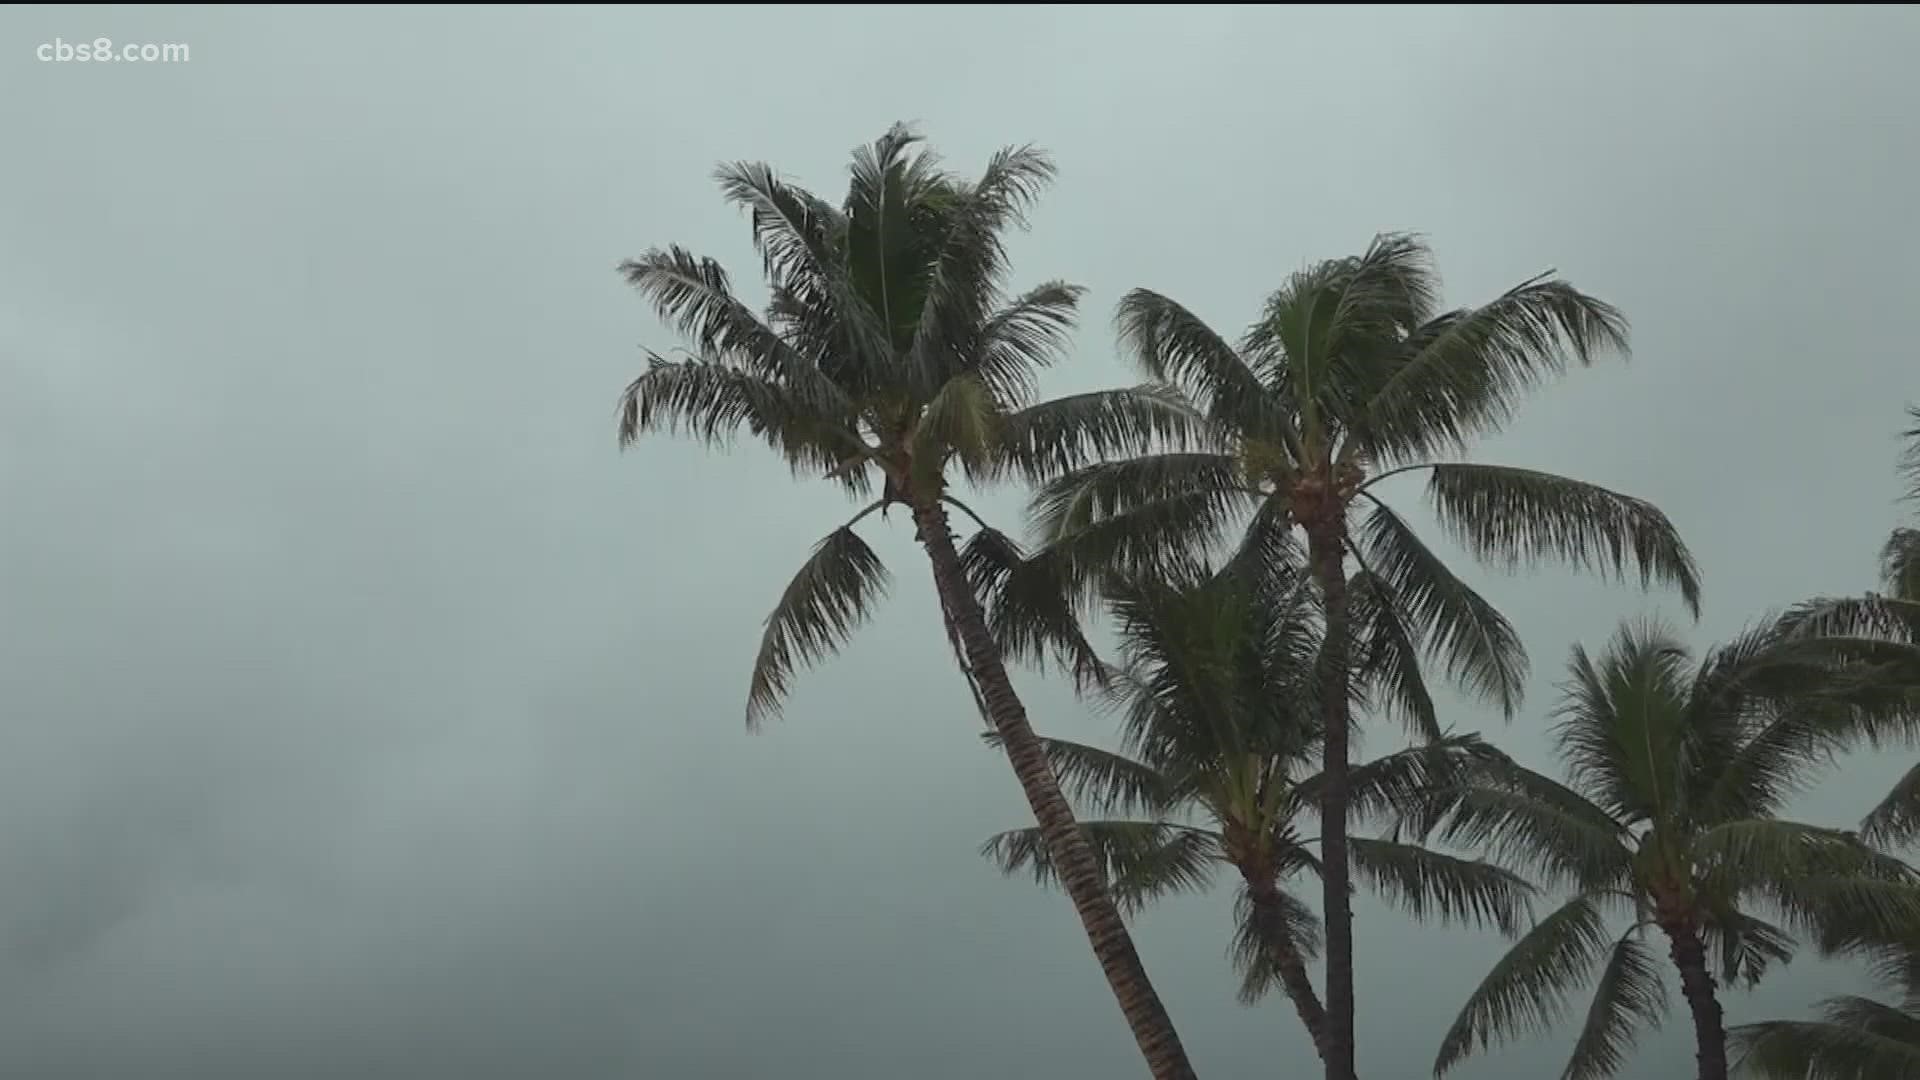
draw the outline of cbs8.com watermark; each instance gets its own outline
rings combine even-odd
[[[190,61],[190,49],[186,43],[121,43],[105,36],[86,41],[70,42],[60,38],[38,44],[34,54],[40,62],[57,63],[185,63]]]

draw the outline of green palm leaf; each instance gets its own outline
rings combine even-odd
[[[1353,837],[1348,840],[1353,870],[1391,903],[1398,904],[1419,920],[1434,916],[1445,922],[1464,922],[1479,926],[1490,925],[1511,936],[1531,913],[1532,886],[1514,873],[1484,861],[1459,858],[1420,847],[1391,841]]]
[[[1079,827],[1100,863],[1122,911],[1137,911],[1148,902],[1173,893],[1201,891],[1210,884],[1219,853],[1218,837],[1201,830],[1161,822],[1094,820],[1079,822]],[[1040,884],[1055,884],[1054,869],[1037,827],[999,833],[985,844],[980,852],[1009,876],[1026,870]]]
[[[1920,765],[1916,765],[1902,776],[1887,794],[1862,820],[1861,835],[1870,842],[1886,846],[1907,844],[1920,837]]]
[[[1628,322],[1618,310],[1581,292],[1567,282],[1542,276],[1515,287],[1487,305],[1448,313],[1423,326],[1409,341],[1410,357],[1368,397],[1361,438],[1369,453],[1381,460],[1416,458],[1439,452],[1463,450],[1472,436],[1495,430],[1509,420],[1520,398],[1550,377],[1564,373],[1570,359],[1585,367],[1601,352],[1627,353]]]
[[[1288,891],[1280,890],[1266,918],[1259,917],[1246,888],[1241,886],[1234,910],[1234,933],[1228,955],[1241,980],[1237,995],[1240,1003],[1252,1005],[1285,986],[1276,958],[1291,951],[1306,963],[1318,958],[1324,946],[1323,932],[1319,918],[1308,905]]]
[[[1660,1028],[1669,1002],[1658,960],[1638,939],[1639,926],[1617,940],[1602,972],[1584,1024],[1569,1062],[1562,1074],[1562,1080],[1605,1080],[1616,1073],[1625,1063],[1641,1027]]]
[[[1920,1041],[1899,1039],[1838,1024],[1807,1021],[1770,1021],[1733,1028],[1729,1033],[1729,1045],[1737,1056],[1736,1070],[1739,1076],[1762,1080],[1900,1080],[1920,1074]]]
[[[1208,441],[1199,415],[1187,401],[1164,387],[1144,386],[1125,389],[1099,391],[1060,397],[1011,414],[997,466],[1034,482],[1075,472],[1100,459],[1146,454],[1163,447],[1184,448]]]
[[[1120,344],[1150,377],[1172,384],[1197,403],[1214,420],[1244,437],[1269,440],[1282,446],[1297,441],[1287,416],[1272,404],[1262,384],[1236,350],[1195,315],[1170,298],[1143,288],[1126,293],[1117,309],[1115,325]]]
[[[1477,987],[1444,1038],[1433,1071],[1439,1077],[1477,1049],[1490,1048],[1495,1042],[1551,1027],[1565,1012],[1569,992],[1585,981],[1609,945],[1600,904],[1595,896],[1581,894],[1545,917],[1515,943]]]
[[[1691,613],[1699,613],[1700,571],[1666,515],[1650,503],[1587,483],[1533,470],[1478,464],[1432,465],[1427,493],[1443,525],[1479,559],[1510,568],[1555,559],[1586,570],[1624,578],[1630,569],[1636,570],[1644,587],[1656,582],[1678,588]]]
[[[843,645],[887,589],[889,576],[878,556],[854,531],[851,522],[825,537],[789,584],[767,620],[751,680],[746,719],[751,728],[777,712],[798,666],[820,661]]]
[[[1041,738],[1049,762],[1063,788],[1076,803],[1101,813],[1136,814],[1166,813],[1171,810],[1177,793],[1167,778],[1150,766],[1119,753],[1068,740]],[[990,745],[999,746],[1000,735],[990,732],[982,736]]]
[[[1015,403],[1029,401],[1034,391],[1038,373],[1066,351],[1075,325],[1078,304],[1085,291],[1082,287],[1055,280],[1033,288],[990,315],[979,331],[978,341],[963,369],[977,374],[1002,402]]]
[[[1374,508],[1358,529],[1356,554],[1366,566],[1390,584],[1433,652],[1446,664],[1449,678],[1469,692],[1500,707],[1510,719],[1518,704],[1527,678],[1528,657],[1515,629],[1492,605],[1458,577],[1421,540],[1405,521],[1384,504],[1374,500]]]
[[[1895,599],[1920,602],[1920,529],[1900,528],[1892,533],[1881,553],[1881,574],[1886,588]]]

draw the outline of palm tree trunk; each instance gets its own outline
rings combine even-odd
[[[1195,1075],[1171,1020],[1150,981],[1109,890],[1099,864],[1084,837],[1010,681],[998,649],[987,628],[984,612],[966,579],[944,508],[936,503],[914,507],[919,540],[928,553],[944,613],[958,637],[974,685],[1032,809],[1056,875],[1071,900],[1127,1022],[1156,1080],[1193,1080]]]
[[[1717,998],[1714,981],[1709,971],[1703,942],[1692,922],[1681,919],[1665,919],[1660,924],[1670,941],[1670,955],[1680,974],[1682,989],[1691,1011],[1696,1032],[1698,1080],[1728,1080],[1728,1064],[1723,1014]]]
[[[1347,832],[1349,750],[1349,624],[1344,556],[1344,521],[1337,511],[1307,523],[1310,562],[1324,602],[1325,636],[1319,659],[1319,689],[1324,727],[1324,784],[1321,811],[1321,850],[1326,942],[1327,1037],[1324,1058],[1326,1080],[1355,1080],[1355,1009],[1352,920]]]
[[[1272,881],[1256,881],[1250,878],[1248,882],[1254,917],[1266,924],[1262,939],[1267,945],[1269,957],[1280,977],[1283,988],[1310,1036],[1318,1055],[1324,1063],[1328,1055],[1328,1028],[1326,1011],[1313,985],[1303,958],[1287,933],[1280,898]]]

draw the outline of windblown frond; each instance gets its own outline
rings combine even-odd
[[[1437,796],[1469,785],[1477,769],[1511,764],[1504,754],[1475,734],[1455,734],[1351,766],[1347,779],[1350,822],[1359,823],[1392,815],[1416,815],[1431,805]],[[1294,787],[1294,802],[1305,809],[1317,806],[1324,783],[1323,775],[1317,774],[1300,779]]]
[[[1564,1015],[1569,993],[1586,980],[1609,944],[1599,903],[1592,895],[1580,895],[1544,918],[1516,942],[1477,987],[1444,1038],[1434,1066],[1435,1076],[1443,1074],[1470,1054],[1516,1036],[1548,1029]]]
[[[1265,439],[1283,445],[1296,441],[1290,422],[1234,347],[1186,308],[1162,294],[1138,288],[1125,295],[1118,306],[1115,322],[1119,343],[1151,378],[1172,384],[1197,403],[1210,418],[1244,438]]]
[[[1047,539],[1048,550],[1076,582],[1084,583],[1112,575],[1147,576],[1192,569],[1212,551],[1225,543],[1232,524],[1255,507],[1259,496],[1238,486],[1233,461],[1219,454],[1171,453],[1092,465],[1064,475],[1042,487],[1033,500],[1034,527]]]
[[[1519,704],[1529,669],[1526,652],[1515,629],[1493,606],[1451,571],[1395,512],[1375,499],[1375,506],[1357,531],[1357,552],[1366,566],[1386,581],[1420,630],[1420,639],[1446,666],[1448,677],[1468,692],[1499,706],[1510,719]]]
[[[1567,368],[1569,359],[1585,367],[1601,352],[1627,353],[1627,320],[1619,310],[1580,291],[1567,282],[1542,275],[1521,284],[1486,305],[1447,313],[1420,327],[1406,344],[1409,357],[1369,396],[1357,436],[1372,456],[1384,461],[1418,458],[1435,453],[1464,450],[1471,437],[1496,430],[1510,419],[1521,396]]]
[[[1063,790],[1075,803],[1101,813],[1138,814],[1162,814],[1170,811],[1177,793],[1168,779],[1150,766],[1119,753],[1067,740],[1042,738],[1040,742]],[[1001,740],[997,733],[989,732],[983,736],[990,745],[998,746]]]
[[[1920,1075],[1920,1038],[1892,1036],[1834,1022],[1804,1021],[1769,1021],[1732,1028],[1729,1032],[1729,1045],[1736,1056],[1736,1074],[1752,1080],[1897,1080]]]
[[[987,385],[974,374],[962,373],[947,381],[926,405],[912,441],[914,466],[927,473],[918,481],[923,488],[938,486],[949,456],[958,460],[970,473],[979,474],[997,452],[1008,419]]]
[[[1078,610],[1083,591],[1064,570],[1058,557],[1048,551],[1029,556],[1018,543],[998,530],[984,527],[975,532],[961,552],[963,567],[976,596],[980,597],[986,610],[989,631],[1008,660],[1032,664],[1044,671],[1050,659],[1072,675],[1081,691],[1104,684],[1111,674],[1084,633]]]
[[[1532,886],[1516,874],[1484,861],[1459,858],[1413,845],[1352,836],[1348,841],[1353,870],[1390,902],[1404,908],[1418,920],[1436,916],[1442,921],[1495,927],[1511,936],[1531,913]]]
[[[1191,405],[1166,388],[1151,386],[1092,392],[1052,399],[1011,414],[997,466],[1035,483],[1069,474],[1094,462],[1151,453],[1157,450],[1197,447],[1208,441],[1201,418]]]
[[[1543,884],[1561,883],[1584,889],[1613,888],[1623,883],[1629,875],[1632,855],[1627,845],[1630,835],[1601,808],[1566,786],[1512,762],[1489,762],[1462,786],[1437,791],[1424,810],[1406,820],[1420,838],[1435,838],[1450,846],[1486,851],[1497,861],[1532,873]]]
[[[1433,465],[1427,492],[1441,522],[1478,558],[1511,568],[1546,560],[1559,560],[1587,570],[1624,578],[1630,568],[1637,571],[1644,588],[1656,582],[1677,588],[1691,612],[1698,614],[1701,587],[1698,567],[1666,515],[1650,503],[1583,482],[1532,470],[1480,464]]]
[[[1289,950],[1306,963],[1318,959],[1324,945],[1323,932],[1319,918],[1307,904],[1288,892],[1280,890],[1267,918],[1259,918],[1247,889],[1242,885],[1235,905],[1234,916],[1235,929],[1228,956],[1242,980],[1237,996],[1241,1004],[1252,1005],[1276,990],[1285,990],[1276,958]]]
[[[1012,407],[1031,399],[1039,371],[1050,365],[1067,350],[1076,320],[1077,305],[1085,290],[1078,286],[1055,280],[1036,287],[1019,296],[989,316],[979,332],[979,340],[964,368],[978,375],[993,391],[996,399]]]
[[[1153,899],[1173,893],[1199,891],[1209,885],[1219,853],[1218,838],[1201,830],[1155,822],[1093,820],[1080,822],[1080,828],[1102,867],[1116,899],[1123,911],[1136,911]],[[1053,866],[1038,827],[999,833],[982,847],[982,854],[1010,875],[1026,870],[1041,884],[1055,884]]]
[[[797,668],[824,658],[844,644],[885,591],[889,580],[885,566],[849,524],[834,531],[821,541],[788,586],[768,619],[752,676],[746,719],[750,727],[776,713]]]
[[[1900,528],[1892,533],[1881,553],[1881,575],[1885,587],[1894,598],[1914,602],[1920,602],[1920,529]]]
[[[1637,927],[1617,940],[1599,979],[1583,1028],[1561,1080],[1605,1080],[1617,1073],[1636,1044],[1638,1028],[1661,1028],[1669,1001],[1658,960],[1639,940]]]
[[[1719,957],[1719,969],[1715,976],[1726,986],[1754,987],[1774,964],[1787,964],[1796,953],[1796,942],[1786,931],[1766,921],[1730,908],[1710,903],[1702,927],[1703,939],[1709,955]]]
[[[1865,817],[1861,825],[1861,835],[1866,841],[1883,846],[1894,846],[1912,843],[1920,834],[1920,764],[1905,773]]]
[[[1372,571],[1363,569],[1348,580],[1348,617],[1356,639],[1349,655],[1354,658],[1350,685],[1374,707],[1399,717],[1411,735],[1431,741],[1441,734],[1436,707],[1426,684],[1420,660],[1423,644],[1391,585]]]

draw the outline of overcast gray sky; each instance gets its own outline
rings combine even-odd
[[[804,677],[784,723],[750,738],[740,716],[759,620],[812,542],[846,514],[838,495],[749,450],[727,459],[668,442],[617,453],[610,411],[644,346],[673,345],[613,272],[619,258],[678,241],[754,276],[746,230],[708,180],[719,159],[762,158],[833,196],[849,149],[905,118],[967,171],[1005,142],[1052,149],[1062,174],[1015,253],[1022,281],[1063,276],[1091,287],[1078,353],[1051,389],[1123,382],[1107,324],[1124,289],[1151,285],[1231,329],[1303,261],[1356,251],[1383,228],[1428,232],[1458,303],[1553,267],[1629,312],[1637,357],[1557,384],[1480,456],[1558,469],[1658,500],[1677,520],[1708,571],[1703,643],[1805,594],[1868,587],[1876,545],[1895,521],[1894,436],[1920,385],[1906,312],[1917,293],[1920,16],[1903,10],[975,9],[771,10],[7,10],[0,23],[0,859],[0,1076],[211,1080],[998,1076],[1098,1080],[1144,1073],[1065,901],[982,863],[977,844],[1025,814],[1006,767],[983,748],[906,529],[876,532],[899,580],[885,613],[835,665]],[[1318,1071],[1287,1007],[1234,1004],[1225,894],[1170,902],[1139,920],[1138,941],[1204,1077],[1306,1076]],[[1361,1069],[1370,1077],[1424,1076],[1442,1031],[1500,943],[1360,908]],[[1621,616],[1678,604],[1549,572],[1520,579],[1478,575],[1533,649],[1535,690],[1513,726],[1462,708],[1450,715],[1534,761],[1567,647],[1602,640]],[[185,64],[39,63],[38,44],[97,39],[189,45]],[[1852,976],[1802,962],[1758,994],[1728,1000],[1735,1020],[1796,1008]],[[1906,761],[1859,763],[1804,801],[1808,816],[1847,822]],[[1471,1060],[1460,1077],[1532,1080],[1563,1062],[1573,1026],[1550,1038]],[[1098,739],[1105,729],[1056,684],[1022,679],[1043,729]],[[1680,1076],[1691,1057],[1678,1015],[1627,1075]]]

